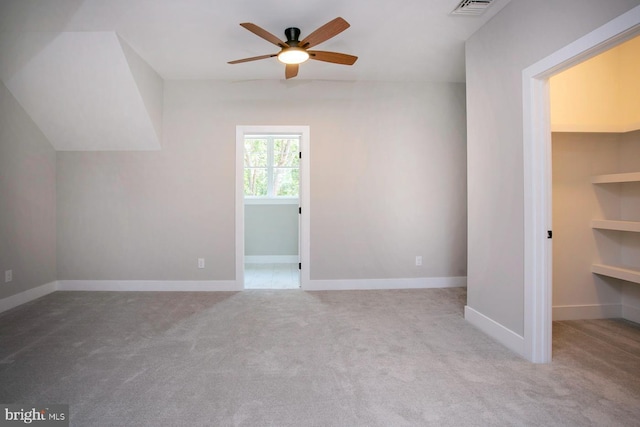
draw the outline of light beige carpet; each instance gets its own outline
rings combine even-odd
[[[462,314],[466,297],[464,289],[436,289],[428,290],[312,292],[299,291],[247,291],[240,293],[106,293],[58,292],[0,315],[0,403],[69,403],[72,425],[81,426],[205,426],[518,426],[625,426],[640,425],[640,328],[625,321],[562,322],[554,324],[554,363],[547,365],[531,365],[465,322]]]

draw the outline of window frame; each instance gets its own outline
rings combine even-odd
[[[248,196],[243,192],[243,197],[246,204],[298,204],[300,197],[300,183],[298,182],[298,196],[278,196],[273,194],[274,190],[273,185],[275,169],[297,169],[300,174],[300,163],[295,167],[277,167],[273,164],[275,159],[274,148],[276,139],[297,139],[298,143],[298,156],[300,156],[302,139],[302,134],[298,133],[246,133],[243,137],[243,151],[245,148],[244,142],[248,139],[267,139],[267,163],[266,167],[246,167],[243,161],[243,186],[244,184],[244,171],[247,169],[267,169],[267,195],[263,196]]]

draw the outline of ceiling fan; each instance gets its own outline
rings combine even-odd
[[[335,36],[345,30],[350,26],[343,18],[338,17],[322,26],[307,36],[299,42],[300,29],[293,27],[285,29],[286,42],[282,41],[272,34],[253,23],[241,23],[240,25],[260,37],[280,47],[281,51],[276,54],[270,54],[230,61],[229,64],[235,64],[276,57],[281,62],[285,64],[285,78],[289,79],[297,76],[300,64],[310,59],[345,65],[353,65],[359,57],[342,53],[311,50],[309,49]]]

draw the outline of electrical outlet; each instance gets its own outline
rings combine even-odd
[[[198,258],[198,268],[200,269],[204,269],[205,267],[205,259],[203,258]]]
[[[5,273],[5,283],[11,282],[12,280],[12,270],[6,270]]]
[[[421,266],[423,262],[422,257],[423,256],[416,256],[415,261],[415,265],[417,266]]]

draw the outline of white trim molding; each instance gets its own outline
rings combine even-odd
[[[243,287],[234,280],[214,280],[192,281],[172,281],[150,280],[58,280],[58,291],[116,291],[120,292],[127,291],[178,292],[190,292],[235,291],[242,291]]]
[[[306,291],[349,290],[380,290],[403,289],[418,289],[441,288],[466,287],[467,283],[467,277],[437,277],[415,278],[381,279],[348,279],[326,280],[308,280],[301,288]]]
[[[58,289],[58,285],[56,281],[54,281],[38,286],[2,299],[0,299],[0,313],[6,311],[54,292]]]
[[[245,255],[245,264],[294,264],[299,262],[299,255]]]
[[[550,172],[551,130],[550,125],[548,80],[551,76],[598,54],[633,37],[640,32],[640,5],[632,9],[525,69],[522,74],[523,102],[524,205],[524,342],[525,346],[524,357],[535,363],[549,363],[551,359],[551,322],[552,300],[551,253],[552,245],[546,237],[547,230],[551,230],[551,201]]]
[[[575,305],[553,306],[553,321],[574,320],[597,319],[601,319],[618,318],[622,317],[623,310],[621,304],[590,304],[588,305]]]
[[[236,251],[236,280],[240,287],[244,287],[244,266],[245,260],[244,247],[244,206],[245,202],[244,193],[244,135],[253,133],[288,134],[300,134],[300,151],[302,155],[300,162],[300,181],[299,204],[302,209],[299,222],[299,243],[300,249],[299,261],[302,265],[300,276],[300,282],[303,289],[309,280],[310,272],[310,214],[311,210],[310,203],[310,126],[251,126],[237,125],[236,130],[236,213],[235,219]]]
[[[523,357],[525,356],[525,342],[524,337],[521,336],[479,312],[468,306],[465,306],[464,313],[465,320],[506,347]]]
[[[299,205],[299,198],[295,197],[266,198],[258,197],[245,197],[243,202],[247,205]]]

